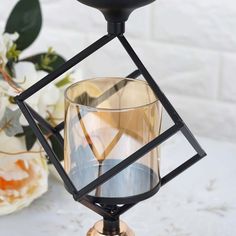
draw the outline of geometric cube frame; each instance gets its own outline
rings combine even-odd
[[[205,156],[206,154],[193,135],[172,105],[156,83],[143,64],[123,34],[123,33],[119,34],[108,34],[102,37],[82,51],[69,60],[53,72],[49,74],[16,97],[15,100],[33,131],[37,137],[52,163],[55,167],[63,181],[66,188],[73,196],[75,200],[86,206],[100,215],[104,217],[104,219],[115,220],[119,219],[119,216],[139,202],[141,200],[139,196],[135,197],[133,202],[124,201],[122,206],[114,204],[110,201],[108,206],[93,201],[88,194],[146,154],[153,149],[175,134],[180,131],[195,150],[196,154],[172,171],[160,179],[160,183],[153,189],[146,193],[146,198],[152,196],[158,191],[160,187],[164,185],[181,173],[190,167]],[[115,38],[119,38],[118,39],[138,69],[126,77],[135,78],[142,74],[145,79],[174,123],[175,124],[161,134],[112,168],[78,191],[62,166],[57,156],[51,147],[37,123],[38,122],[49,134],[54,136],[62,147],[63,149],[64,141],[60,133],[64,128],[64,121],[55,127],[53,127],[26,103],[26,100],[55,79],[74,66],[114,39]]]

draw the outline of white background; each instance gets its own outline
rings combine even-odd
[[[158,0],[152,4],[136,11],[132,14],[127,24],[127,35],[138,54],[152,74],[194,133],[198,135],[212,137],[218,140],[225,140],[236,143],[236,4],[235,0]],[[101,36],[106,32],[106,24],[101,13],[96,10],[83,5],[74,0],[41,0],[44,20],[43,27],[39,39],[25,53],[25,55],[46,50],[49,46],[53,46],[61,54],[69,58]],[[85,78],[96,76],[124,76],[135,68],[118,43],[114,42],[81,64]],[[4,31],[5,20],[17,0],[0,0],[0,31]]]
[[[135,231],[137,236],[141,235],[164,236],[232,236],[236,235],[236,193],[235,185],[236,97],[236,0],[159,0],[149,6],[138,10],[132,14],[127,25],[127,36],[145,64],[194,133],[201,136],[207,136],[218,140],[202,138],[198,139],[208,154],[206,158],[184,174],[166,186],[154,197],[136,207],[123,217]],[[71,196],[66,192],[61,185],[53,183],[47,194],[36,201],[29,207],[20,212],[0,219],[0,227],[3,235],[17,236],[26,235],[49,236],[57,234],[65,236],[72,235],[82,236],[94,222],[98,219],[96,215],[73,201]],[[98,38],[106,33],[106,24],[101,13],[91,8],[82,5],[75,0],[41,0],[44,19],[43,29],[38,40],[23,54],[28,55],[37,52],[45,51],[50,45],[68,59]],[[128,74],[134,67],[120,46],[114,42],[110,46],[106,47],[81,64],[85,78],[96,76],[123,76]],[[183,141],[177,137],[177,141],[170,141],[162,147],[162,167],[172,170],[176,165],[175,161],[181,162]],[[4,30],[5,21],[17,0],[0,0],[0,32]]]

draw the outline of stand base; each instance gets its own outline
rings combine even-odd
[[[103,220],[102,220],[98,222],[92,227],[87,234],[87,236],[135,236],[134,232],[127,226],[124,222],[120,221],[120,231],[117,235],[117,233],[103,233]]]

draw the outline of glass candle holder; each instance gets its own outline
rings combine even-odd
[[[96,78],[82,81],[74,84],[67,88],[65,92],[65,151],[64,155],[65,161],[65,168],[75,186],[79,190],[116,165],[143,146],[151,141],[160,134],[161,122],[161,105],[150,87],[145,81],[126,78]],[[160,184],[160,175],[159,168],[160,156],[159,149],[155,148],[139,160],[128,167],[90,193],[89,196],[99,203],[109,203],[110,199],[117,204],[132,203],[137,195],[141,201],[149,197],[146,193],[157,188]]]

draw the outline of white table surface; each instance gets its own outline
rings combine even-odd
[[[209,156],[165,186],[153,197],[139,204],[128,212],[121,217],[135,232],[137,236],[236,236],[236,145],[224,142],[215,141],[205,138],[199,138],[200,142],[207,152]],[[88,229],[96,221],[100,219],[97,215],[78,203],[74,202],[72,198],[64,189],[61,183],[51,176],[49,190],[44,196],[37,200],[29,207],[21,211],[11,215],[0,217],[0,236],[85,236]],[[180,135],[162,146],[162,174],[169,170],[189,156],[193,153],[189,147],[184,149],[184,140]]]

